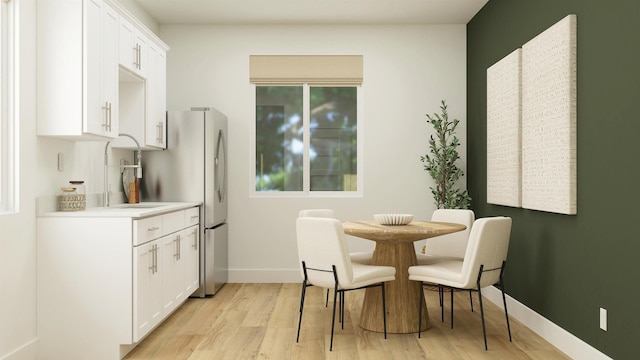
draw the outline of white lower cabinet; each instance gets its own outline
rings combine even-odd
[[[162,274],[164,270],[160,261],[162,257],[162,247],[159,240],[155,240],[139,246],[134,247],[133,260],[134,264],[133,315],[134,320],[133,333],[133,341],[136,342],[143,338],[149,331],[159,324],[163,316],[162,291]]]
[[[199,285],[199,280],[194,283],[198,285],[194,289],[193,270],[198,277],[199,258],[190,253],[193,242],[197,242],[199,225],[193,225],[190,215],[198,213],[198,207],[183,211],[173,212],[150,218],[134,221],[134,228],[137,229],[134,241],[134,253],[133,259],[135,271],[133,283],[134,329],[134,341],[140,340],[164,318],[171,314],[186,298],[196,290]]]
[[[166,269],[166,276],[163,276],[162,290],[163,308],[163,313],[170,313],[176,308],[177,304],[184,296],[185,287],[182,285],[180,280],[184,277],[185,268],[184,263],[180,256],[181,250],[182,232],[178,232],[162,238],[162,245],[163,249],[162,260],[163,267]]]
[[[184,208],[149,217],[133,218],[129,217],[47,216],[37,218],[38,328],[39,348],[38,359],[121,359],[142,339],[176,309],[199,287],[198,222],[199,207]]]
[[[186,293],[191,294],[197,290],[200,286],[199,281],[199,225],[194,225],[184,231],[186,239],[185,259],[186,269]]]

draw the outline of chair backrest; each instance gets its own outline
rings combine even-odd
[[[335,281],[331,266],[335,265],[340,285],[345,286],[351,285],[353,281],[353,272],[342,225],[340,221],[332,218],[310,217],[299,217],[296,221],[297,244],[300,264],[303,260],[307,268],[321,269],[329,272],[307,270],[307,278],[310,283],[317,286],[328,288],[334,288]]]
[[[426,245],[427,253],[432,255],[463,258],[465,254],[471,229],[475,219],[475,215],[473,211],[468,209],[436,209],[432,215],[431,221],[457,223],[465,225],[467,228],[463,231],[431,238],[427,240]]]
[[[500,269],[504,260],[506,261],[509,244],[512,221],[511,217],[489,217],[478,219],[474,222],[469,239],[467,250],[464,257],[462,269],[462,280],[465,284],[465,287],[475,288],[476,283],[480,266],[483,265],[483,273],[480,284],[481,288],[497,283],[500,279]],[[486,271],[491,269],[498,269],[494,271]]]
[[[308,209],[304,210],[300,210],[299,215],[299,217],[312,217],[333,218],[337,218],[336,215],[335,211],[332,209]]]

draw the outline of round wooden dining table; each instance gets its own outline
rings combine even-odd
[[[342,223],[345,234],[371,240],[376,242],[371,262],[372,265],[394,266],[396,270],[395,280],[385,284],[387,317],[387,333],[409,333],[418,332],[419,298],[420,284],[415,281],[409,281],[408,268],[417,264],[414,241],[457,232],[466,229],[465,225],[453,223],[421,221],[413,221],[406,225],[382,225],[374,221],[349,221]],[[377,288],[367,288],[365,294],[361,315],[361,327],[371,331],[384,332],[384,323],[380,308],[382,302],[381,291]],[[431,327],[425,301],[420,304],[422,308],[422,331]]]

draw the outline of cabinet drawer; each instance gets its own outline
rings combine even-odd
[[[134,233],[133,246],[139,245],[160,237],[163,233],[162,218],[161,216],[156,216],[133,221],[133,229]]]
[[[165,214],[162,215],[162,220],[163,234],[166,235],[180,230],[185,227],[185,217],[184,210],[180,210],[182,211],[177,211]]]
[[[200,207],[192,207],[194,208],[186,209],[185,212],[185,220],[184,218],[185,223],[185,227],[191,226],[199,223],[199,213]]]

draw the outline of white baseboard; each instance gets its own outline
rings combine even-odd
[[[509,316],[516,319],[548,342],[573,359],[610,360],[612,359],[601,352],[542,316],[511,297],[507,295],[506,298]],[[501,291],[494,287],[487,287],[482,290],[484,297],[491,301],[500,308],[503,309],[503,304]]]
[[[37,343],[39,339],[35,338],[9,353],[5,354],[4,355],[0,354],[0,360],[27,360],[38,359]]]

